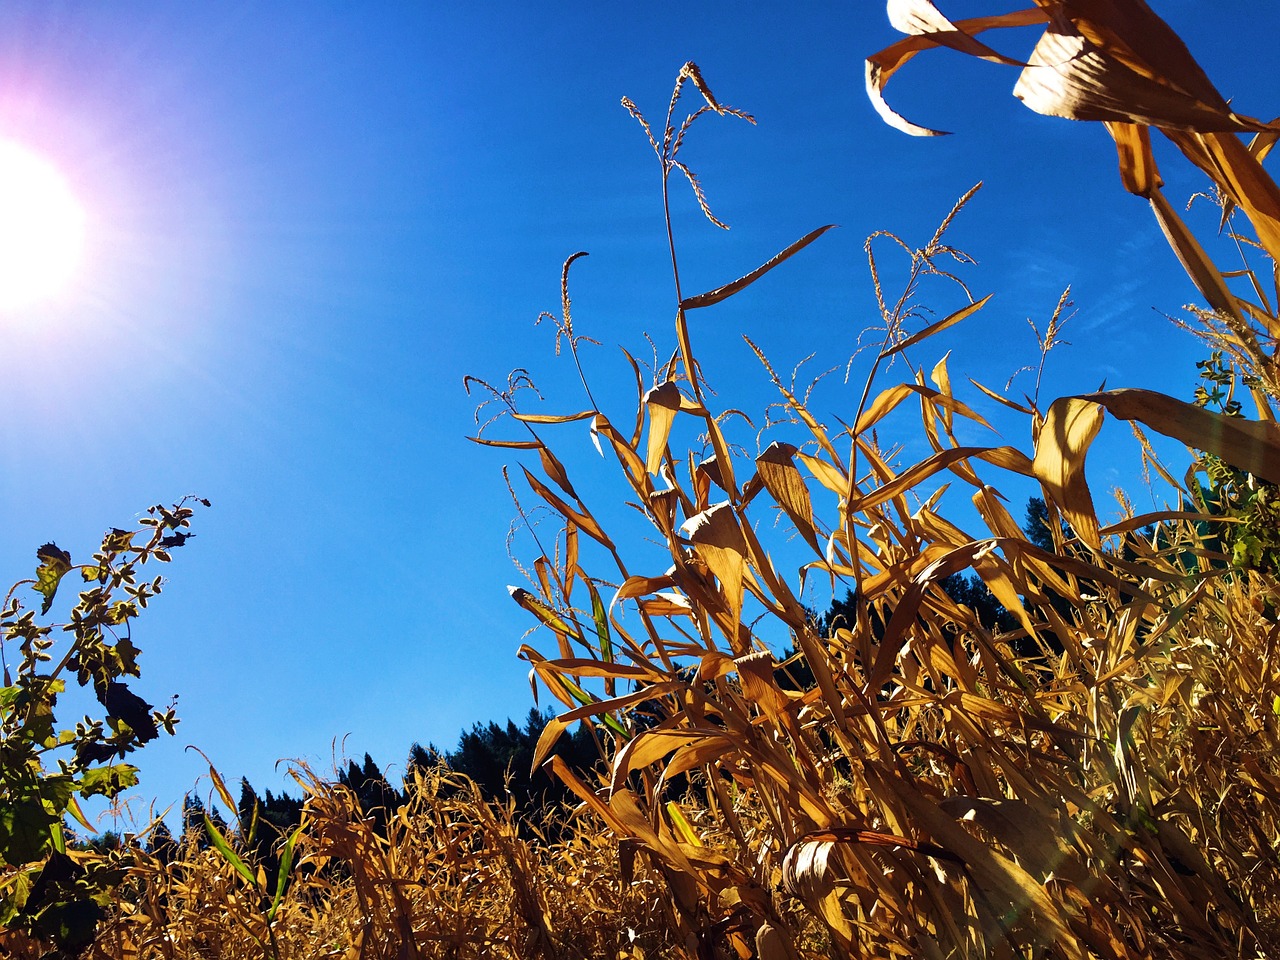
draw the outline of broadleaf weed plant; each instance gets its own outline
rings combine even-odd
[[[209,504],[198,498],[186,498],[171,507],[152,506],[133,529],[110,529],[89,562],[76,564],[69,553],[49,542],[38,549],[35,576],[16,582],[6,596],[0,618],[0,656],[4,681],[0,693],[0,924],[75,953],[90,943],[112,897],[127,873],[126,854],[118,850],[74,849],[63,822],[69,816],[92,832],[78,801],[98,796],[111,800],[138,782],[138,768],[123,759],[163,733],[172,735],[177,721],[174,705],[156,710],[132,689],[141,652],[133,640],[132,623],[163,588],[162,577],[145,578],[148,563],[169,563],[171,551],[186,544],[194,503]],[[92,691],[101,714],[70,725],[58,718],[58,700],[70,680]],[[66,577],[76,577],[86,585],[62,622],[43,623]],[[24,608],[20,590],[25,587],[41,595],[40,613]]]

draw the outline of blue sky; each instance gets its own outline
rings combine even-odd
[[[180,734],[139,754],[144,796],[176,801],[202,771],[195,743],[228,775],[278,790],[277,759],[303,757],[326,769],[334,750],[399,765],[413,740],[449,747],[472,721],[523,715],[531,704],[524,666],[513,654],[530,622],[505,593],[517,577],[504,552],[511,508],[499,470],[514,457],[468,444],[474,403],[461,388],[466,373],[500,381],[513,366],[529,367],[557,410],[583,406],[537,313],[558,308],[560,263],[577,249],[592,255],[574,267],[574,313],[581,329],[606,344],[588,354],[599,383],[616,382],[615,420],[632,417],[617,343],[643,354],[645,331],[669,350],[673,308],[655,158],[618,99],[625,94],[659,122],[680,64],[694,59],[721,100],[756,114],[758,126],[712,117],[691,134],[684,157],[700,174],[727,235],[708,226],[685,194],[675,194],[686,293],[713,287],[746,271],[813,227],[834,221],[841,228],[695,325],[695,345],[727,405],[762,408],[768,384],[738,334],[749,333],[784,371],[811,352],[839,365],[874,314],[861,242],[879,228],[922,243],[956,198],[981,179],[987,184],[950,236],[980,262],[965,275],[976,295],[999,293],[973,322],[925,345],[928,364],[951,348],[951,373],[997,386],[1036,355],[1026,317],[1043,324],[1067,283],[1079,309],[1044,386],[1045,397],[1109,386],[1152,386],[1189,397],[1200,347],[1161,318],[1194,297],[1142,202],[1121,192],[1110,142],[1100,128],[1032,116],[1009,95],[1017,72],[942,53],[918,58],[889,85],[891,102],[915,121],[956,131],[954,137],[915,141],[882,125],[864,98],[861,60],[895,39],[880,5],[673,4],[613,5],[454,3],[271,5],[17,2],[0,7],[0,134],[41,152],[62,170],[88,211],[88,255],[73,292],[0,323],[0,509],[6,520],[0,567],[11,581],[31,574],[36,546],[52,539],[78,559],[149,505],[197,492],[214,503],[196,517],[197,538],[176,555],[165,594],[137,623],[145,697],[158,704],[179,693]],[[1269,118],[1280,110],[1280,77],[1269,67],[1280,14],[1271,3],[1207,4],[1180,0],[1157,5],[1239,111]],[[1101,490],[1137,467],[1126,428],[1112,424],[1093,478]],[[1171,160],[1164,168],[1175,203],[1203,185]],[[597,471],[582,430],[563,435],[574,466]],[[1002,50],[1025,55],[1035,33],[999,38]],[[942,4],[956,18],[992,10],[997,4]]]

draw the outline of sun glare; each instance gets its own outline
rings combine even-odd
[[[0,140],[0,311],[10,312],[56,295],[68,284],[79,262],[84,238],[84,211],[57,170],[38,156],[16,143]]]

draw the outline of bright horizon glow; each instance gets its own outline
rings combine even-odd
[[[64,179],[52,165],[31,151],[12,141],[0,140],[0,311],[8,313],[54,296],[65,288],[78,267],[83,249],[85,213]]]

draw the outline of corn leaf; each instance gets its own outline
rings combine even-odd
[[[675,417],[681,406],[681,394],[675,382],[669,380],[650,390],[645,396],[643,401],[649,415],[649,429],[646,452],[646,470],[651,476],[658,473]]]
[[[1158,432],[1183,442],[1188,446],[1214,454],[1233,466],[1273,483],[1280,483],[1280,427],[1273,422],[1248,420],[1219,414],[1153,391],[1132,388],[1085,395],[1079,400],[1101,405],[1118,418],[1138,421]]]
[[[916,344],[961,322],[981,309],[988,303],[993,295],[990,294],[978,301],[969,304],[963,308],[936,322],[927,326],[881,353],[881,357],[888,357],[903,351]]]
[[[276,886],[271,906],[268,912],[268,923],[274,922],[276,916],[285,894],[290,877],[296,844],[302,832],[302,826],[300,823],[289,835],[281,851],[278,864]]]
[[[884,88],[894,73],[920,52],[940,45],[949,46],[981,58],[1020,67],[1022,62],[1007,58],[973,39],[975,35],[990,29],[1018,27],[1042,23],[1048,19],[1047,14],[1037,8],[1013,13],[956,21],[947,29],[913,35],[888,47],[867,59],[865,67],[866,91],[876,112],[891,126],[913,136],[942,136],[947,132],[915,125],[891,109],[883,95]],[[905,4],[891,1],[890,10],[899,9],[902,13],[890,15],[905,23],[914,10],[903,10]],[[931,4],[913,3],[911,7],[933,6]]]
[[[1101,546],[1097,516],[1085,477],[1085,458],[1089,447],[1103,423],[1102,405],[1082,397],[1067,397],[1054,401],[1051,405],[1038,437],[1033,465],[1035,473],[1052,502],[1056,503],[1064,516],[1085,543],[1097,550]]]
[[[252,887],[257,888],[258,884],[254,874],[230,845],[226,839],[214,824],[207,814],[203,814],[203,820],[206,832],[215,848],[227,863]]]
[[[829,224],[812,231],[790,245],[759,267],[740,278],[713,290],[683,300],[680,307],[685,310],[709,306],[719,302],[739,292],[807,246],[836,225]]]

